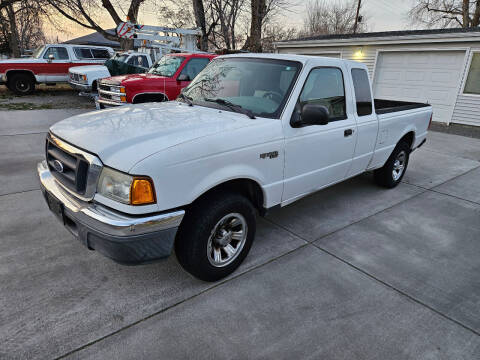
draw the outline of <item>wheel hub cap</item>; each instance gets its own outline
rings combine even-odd
[[[224,267],[234,261],[241,252],[245,244],[248,230],[247,224],[245,219],[240,213],[232,213],[225,216],[221,219],[217,223],[213,229],[207,243],[207,258],[212,265],[216,267]]]
[[[394,162],[392,174],[394,180],[397,181],[402,175],[404,171],[406,162],[406,155],[405,151],[401,151],[397,156],[397,157]]]

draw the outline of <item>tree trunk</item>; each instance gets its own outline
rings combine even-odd
[[[205,13],[204,9],[203,0],[192,0],[196,24],[196,26],[200,28],[202,33],[200,41],[200,50],[204,51],[208,51],[208,36],[206,26]]]
[[[463,26],[464,28],[468,28],[470,25],[469,6],[470,1],[468,0],[463,0],[462,12],[463,14]]]
[[[266,11],[266,0],[251,0],[251,20],[250,35],[247,39],[244,48],[251,52],[262,52],[262,46],[261,42],[262,36],[262,26]]]
[[[478,27],[480,24],[480,0],[477,0],[475,5],[475,9],[473,17],[471,21],[471,26],[474,27]]]
[[[8,16],[10,30],[10,34],[9,45],[12,55],[15,58],[20,58],[21,56],[21,52],[19,46],[18,40],[19,38],[16,20],[15,13],[13,6],[13,5],[9,4],[6,8]]]

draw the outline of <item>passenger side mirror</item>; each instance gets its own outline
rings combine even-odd
[[[186,74],[181,74],[177,77],[177,81],[189,81],[191,80],[189,76]]]
[[[297,128],[314,125],[324,125],[328,124],[329,120],[329,111],[325,106],[316,104],[306,104],[299,110],[297,109],[294,113],[290,122],[292,127]]]
[[[49,54],[48,57],[48,61],[50,62],[54,60],[55,58],[56,57],[52,54]]]

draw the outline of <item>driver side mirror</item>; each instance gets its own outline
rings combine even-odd
[[[191,80],[189,76],[186,74],[181,74],[177,77],[177,81],[189,81]]]
[[[305,104],[300,110],[296,110],[293,115],[290,123],[292,127],[297,128],[314,125],[325,125],[329,123],[329,111],[325,106],[316,104]]]
[[[52,54],[49,54],[48,57],[48,61],[50,62],[54,60],[55,58],[56,57]]]

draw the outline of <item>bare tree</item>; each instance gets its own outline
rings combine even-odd
[[[434,27],[448,28],[451,27],[461,27],[465,28],[472,27],[478,27],[480,24],[480,0],[416,0],[414,7],[410,10],[410,15],[414,22],[425,26],[429,28]]]
[[[304,19],[304,26],[300,36],[307,36],[327,34],[339,34],[352,33],[354,32],[355,20],[357,16],[357,0],[351,0],[347,3],[341,2],[328,2],[324,0],[316,0],[316,1],[307,5],[306,12],[306,16]],[[364,32],[366,29],[365,17],[361,17],[363,21],[357,24],[356,32]]]
[[[93,30],[98,32],[108,39],[114,41],[119,41],[124,49],[131,49],[134,41],[126,39],[119,39],[116,34],[107,31],[99,24],[106,11],[116,25],[120,24],[122,20],[117,10],[120,6],[115,7],[110,0],[46,0],[52,8],[69,20],[85,28]],[[129,0],[129,4],[127,14],[131,22],[136,23],[140,7],[147,0]]]

